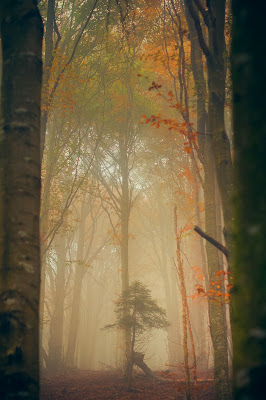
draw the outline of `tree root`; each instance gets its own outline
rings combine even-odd
[[[165,382],[172,382],[172,379],[169,379],[161,377],[153,373],[152,371],[147,365],[144,361],[144,354],[139,352],[134,352],[134,356],[133,361],[135,365],[142,369],[147,376],[158,381]]]

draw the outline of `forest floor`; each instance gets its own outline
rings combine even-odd
[[[53,377],[43,376],[41,383],[41,400],[112,400],[173,400],[186,399],[184,382],[181,377],[170,375],[172,382],[165,381],[161,382],[155,380],[147,377],[144,373],[136,371],[134,378],[132,387],[140,392],[128,392],[122,378],[121,374],[115,371],[103,371],[77,370]],[[202,375],[197,384],[193,386],[191,399],[195,400],[215,400],[213,381]],[[160,376],[167,377],[166,373],[161,373]]]

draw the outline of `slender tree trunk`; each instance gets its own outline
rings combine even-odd
[[[184,358],[185,372],[186,392],[186,396],[187,400],[190,400],[191,396],[190,379],[189,358],[188,349],[188,328],[187,317],[188,319],[187,310],[188,312],[187,304],[186,291],[184,275],[183,266],[183,262],[181,258],[180,239],[177,228],[177,208],[175,205],[174,210],[174,227],[176,242],[177,269],[180,281],[181,292],[182,300],[182,314],[183,336],[183,344]]]
[[[64,236],[60,236],[57,241],[57,247],[56,251],[57,255],[57,268],[55,283],[55,291],[54,308],[53,313],[50,324],[50,332],[48,356],[48,362],[47,366],[49,373],[57,373],[60,367],[62,362],[63,350],[63,339],[64,317],[64,310],[65,288],[65,276],[66,254],[66,245]]]
[[[132,335],[130,349],[130,361],[128,377],[127,382],[128,389],[130,389],[132,382],[132,376],[134,361],[134,353],[136,334],[136,305],[135,305],[133,310],[132,319],[133,323],[132,321],[133,328],[132,326]]]
[[[128,183],[129,179],[128,172],[128,165],[127,142],[127,132],[119,141],[120,155],[120,166],[122,182],[121,189],[122,189],[120,209],[121,213],[121,247],[120,245],[121,253],[121,262],[122,292],[128,290],[129,286],[129,265],[128,260],[129,232],[129,216],[130,212],[129,197],[129,187]],[[128,379],[130,372],[130,350],[131,336],[130,329],[125,329],[125,371],[126,379]],[[129,310],[125,307],[124,314],[127,315]]]
[[[54,22],[55,18],[54,11],[54,0],[48,0],[47,11],[47,18],[45,35],[44,40],[45,38],[45,53],[44,62],[43,85],[42,89],[43,93],[43,100],[42,109],[43,109],[41,117],[41,159],[42,161],[44,151],[45,143],[45,138],[48,119],[49,89],[49,82],[52,64],[54,47],[53,44]]]
[[[0,363],[0,399],[38,399],[39,387],[39,320],[38,316],[40,276],[39,225],[40,191],[40,102],[42,69],[41,48],[43,30],[41,18],[35,1],[29,0],[20,1],[16,0],[12,1],[5,0],[0,3],[0,27],[1,31],[3,68],[1,101],[3,122],[1,132],[0,161],[1,186],[0,199]]]
[[[40,300],[40,350],[41,357],[43,354],[42,350],[43,330],[44,305],[45,297],[46,271],[46,258],[47,254],[46,250],[47,242],[46,240],[49,228],[50,197],[51,188],[52,182],[52,172],[54,165],[54,161],[55,161],[53,156],[55,136],[50,134],[50,138],[48,142],[46,172],[43,184],[42,185],[41,208],[40,220],[41,242],[41,277]],[[43,361],[42,356],[40,362],[42,368],[43,366]]]
[[[75,275],[73,291],[73,297],[71,311],[70,324],[68,342],[66,356],[66,362],[68,366],[74,366],[75,353],[76,349],[78,329],[79,329],[80,313],[82,283],[85,271],[83,263],[84,242],[86,213],[86,205],[83,201],[81,209],[81,220],[79,226],[77,257],[76,271]]]
[[[167,255],[168,247],[167,238],[168,234],[168,230],[171,225],[169,221],[168,215],[166,216],[164,211],[162,198],[160,193],[158,193],[157,196],[159,215],[160,237],[161,256],[158,254],[157,258],[160,266],[160,270],[163,282],[166,301],[167,317],[168,321],[171,321],[170,325],[167,328],[168,350],[169,364],[171,368],[175,367],[178,363],[178,348],[176,339],[178,334],[178,320],[177,293],[175,281],[174,282],[173,289],[170,284],[172,279],[171,275],[171,271],[169,271],[168,253]],[[156,246],[156,243],[153,245]]]
[[[193,378],[195,385],[197,382],[197,363],[195,345],[194,340],[191,323],[190,317],[188,304],[186,299],[187,314],[187,318],[189,335],[191,343],[192,356],[193,360]]]

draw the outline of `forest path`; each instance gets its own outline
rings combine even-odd
[[[41,385],[41,400],[58,400],[62,399],[67,400],[131,400],[178,400],[185,399],[184,390],[184,384],[181,380],[176,380],[172,382],[159,382],[148,378],[142,373],[137,373],[134,378],[133,387],[140,391],[139,393],[127,392],[125,383],[123,381],[121,375],[117,372],[109,371],[76,370],[78,371],[70,372],[65,374],[52,377],[43,377]],[[200,382],[195,390],[194,399],[205,400],[215,400],[212,382]]]

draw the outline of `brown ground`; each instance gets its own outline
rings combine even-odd
[[[77,370],[61,375],[53,377],[43,377],[41,388],[41,400],[110,400],[112,399],[119,400],[178,400],[185,399],[184,385],[183,381],[172,376],[173,382],[159,382],[147,377],[142,373],[138,371],[134,379],[133,387],[141,392],[127,393],[125,384],[121,376],[118,372],[108,371]],[[198,384],[193,389],[193,394],[192,399],[197,400],[215,400],[213,385],[212,381],[208,380],[200,380]]]

